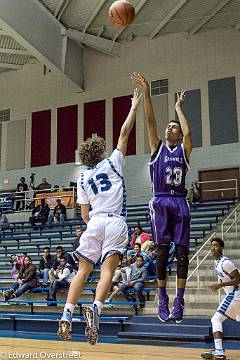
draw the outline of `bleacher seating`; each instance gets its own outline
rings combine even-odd
[[[63,227],[57,224],[47,225],[39,225],[33,228],[25,221],[19,221],[12,224],[9,229],[5,229],[0,239],[0,290],[9,289],[12,281],[10,277],[10,255],[13,253],[19,254],[26,253],[31,256],[35,265],[39,262],[41,250],[44,246],[50,246],[54,254],[56,245],[61,245],[68,251],[72,251],[73,243],[75,239],[74,231],[76,227],[84,225],[81,219],[68,219]],[[52,321],[58,319],[63,307],[66,297],[65,291],[58,294],[58,301],[52,306],[45,300],[47,288],[39,286],[30,292],[23,294],[20,299],[15,299],[5,303],[2,297],[0,301],[1,321],[8,319],[15,321],[40,319]],[[229,210],[234,204],[234,200],[204,201],[191,205],[192,218],[191,229],[191,245],[192,249],[199,245],[210,232],[218,222]],[[137,302],[132,303],[126,302],[122,295],[118,295],[113,303],[113,308],[106,306],[104,308],[102,321],[121,323],[121,329],[119,330],[122,335],[124,329],[123,324],[128,322],[127,319],[138,313]],[[150,232],[149,211],[147,203],[138,205],[132,205],[128,207],[128,213],[127,222],[130,235],[136,225],[141,225],[144,230]],[[95,268],[89,279],[89,282],[85,284],[83,295],[78,303],[79,316],[75,316],[76,321],[82,321],[81,312],[82,305],[88,304],[92,303],[93,296],[95,293],[96,285],[99,278],[99,268]],[[156,282],[146,282],[144,289],[147,301],[154,299],[156,294]],[[129,307],[133,304],[133,308]],[[154,277],[149,280],[154,280]]]

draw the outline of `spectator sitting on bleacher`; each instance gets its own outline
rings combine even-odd
[[[72,266],[74,270],[78,270],[78,268],[74,260],[70,254],[65,251],[64,250],[62,246],[57,246],[56,249],[56,256],[55,254],[53,261],[53,265],[52,267],[55,271],[59,265],[60,261],[60,260],[62,257],[65,258],[66,262]]]
[[[61,199],[56,199],[57,205],[54,207],[53,214],[49,214],[48,217],[48,224],[52,224],[52,222],[57,223],[58,223],[59,221],[60,225],[64,225],[64,221],[66,218],[66,206],[61,203]]]
[[[79,227],[75,229],[75,232],[76,236],[75,241],[73,245],[73,250],[76,250],[80,243],[80,238],[82,234],[82,229]]]
[[[37,272],[37,277],[43,279],[43,286],[47,286],[47,285],[49,278],[49,272],[50,270],[53,266],[54,257],[50,254],[50,248],[48,247],[44,247],[43,250],[44,252],[40,259],[39,266]]]
[[[45,299],[48,301],[56,301],[56,294],[58,290],[67,290],[69,287],[71,282],[75,275],[75,273],[71,265],[67,263],[65,258],[61,257],[59,262],[59,266],[55,272],[55,278],[52,282],[48,293],[48,297]]]
[[[20,179],[20,183],[17,184],[17,190],[18,194],[15,195],[17,195],[16,206],[16,211],[21,210],[23,210],[25,205],[23,199],[24,201],[25,196],[23,193],[22,195],[19,193],[29,191],[28,190],[28,186],[25,182],[25,177],[21,177]]]
[[[42,183],[40,183],[36,188],[35,186],[34,190],[39,190],[39,192],[41,191],[42,193],[47,192],[49,192],[51,189],[51,184],[47,183],[47,182],[46,178],[42,178]]]
[[[29,218],[29,222],[30,221],[32,226],[36,226],[36,223],[40,223],[39,222],[43,225],[47,222],[50,209],[49,210],[48,204],[45,203],[45,199],[41,199],[41,204],[36,206],[32,211],[32,217]]]
[[[24,256],[19,256],[15,254],[12,254],[10,258],[11,258],[10,263],[12,267],[11,272],[11,277],[15,280],[17,280],[18,275],[21,268],[24,264]]]
[[[2,229],[5,229],[9,227],[9,222],[6,215],[4,213],[3,215],[3,210],[4,209],[0,208],[0,233],[1,235]]]
[[[155,265],[151,258],[148,256],[147,252],[141,251],[141,245],[139,244],[135,244],[134,249],[134,254],[131,254],[130,256],[132,260],[132,263],[134,263],[138,255],[142,256],[144,261],[144,266],[145,266],[147,270],[147,274],[150,276],[155,276],[156,274],[156,270]]]
[[[195,181],[191,183],[191,186],[188,192],[187,196],[187,200],[188,200],[190,204],[195,203],[195,202],[200,200],[201,196],[201,190],[198,181]]]
[[[128,301],[133,301],[134,299],[130,293],[131,289],[133,286],[135,296],[140,303],[140,308],[144,307],[145,303],[145,298],[142,292],[143,286],[144,288],[144,283],[147,273],[146,267],[144,265],[144,260],[142,256],[137,254],[136,261],[131,265],[131,269],[127,282],[122,284],[120,287],[120,290]]]
[[[145,241],[150,241],[150,235],[148,233],[144,232],[141,226],[136,226],[133,235],[131,237],[130,244],[131,248],[134,248],[135,244],[138,244],[143,245]]]
[[[24,259],[24,264],[20,269],[18,277],[17,282],[14,282],[9,290],[5,290],[3,293],[4,297],[5,297],[5,301],[7,301],[14,298],[19,297],[24,293],[29,290],[31,290],[34,286],[35,288],[37,283],[36,274],[36,269],[35,265],[32,264],[32,260],[29,256],[25,256]]]

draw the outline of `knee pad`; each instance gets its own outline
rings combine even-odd
[[[157,272],[157,276],[159,280],[165,280],[166,278],[166,269],[168,262],[169,244],[165,244],[167,245],[157,245],[157,260],[156,264]]]
[[[225,316],[217,312],[216,312],[211,319],[212,327],[212,329],[213,333],[218,332],[224,333],[223,332],[223,322],[226,318]]]
[[[177,268],[177,277],[181,279],[187,279],[188,269],[189,262],[188,255],[188,249],[186,246],[180,245],[176,245],[176,250]]]

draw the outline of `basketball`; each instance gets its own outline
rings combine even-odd
[[[125,0],[118,0],[113,3],[109,9],[109,16],[111,20],[112,24],[113,24],[119,27],[124,27],[130,24],[131,24],[134,19],[135,15],[135,11],[134,7],[129,1]]]

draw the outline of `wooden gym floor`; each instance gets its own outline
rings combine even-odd
[[[104,343],[100,343],[94,346],[92,346],[86,343],[53,341],[47,340],[40,340],[5,338],[0,338],[0,359],[63,359],[103,360],[124,360],[128,359],[133,360],[157,360],[183,360],[200,359],[200,354],[205,350],[201,349],[197,349],[170,347],[135,345],[127,345]],[[240,360],[240,350],[227,350],[227,359],[232,360]]]

